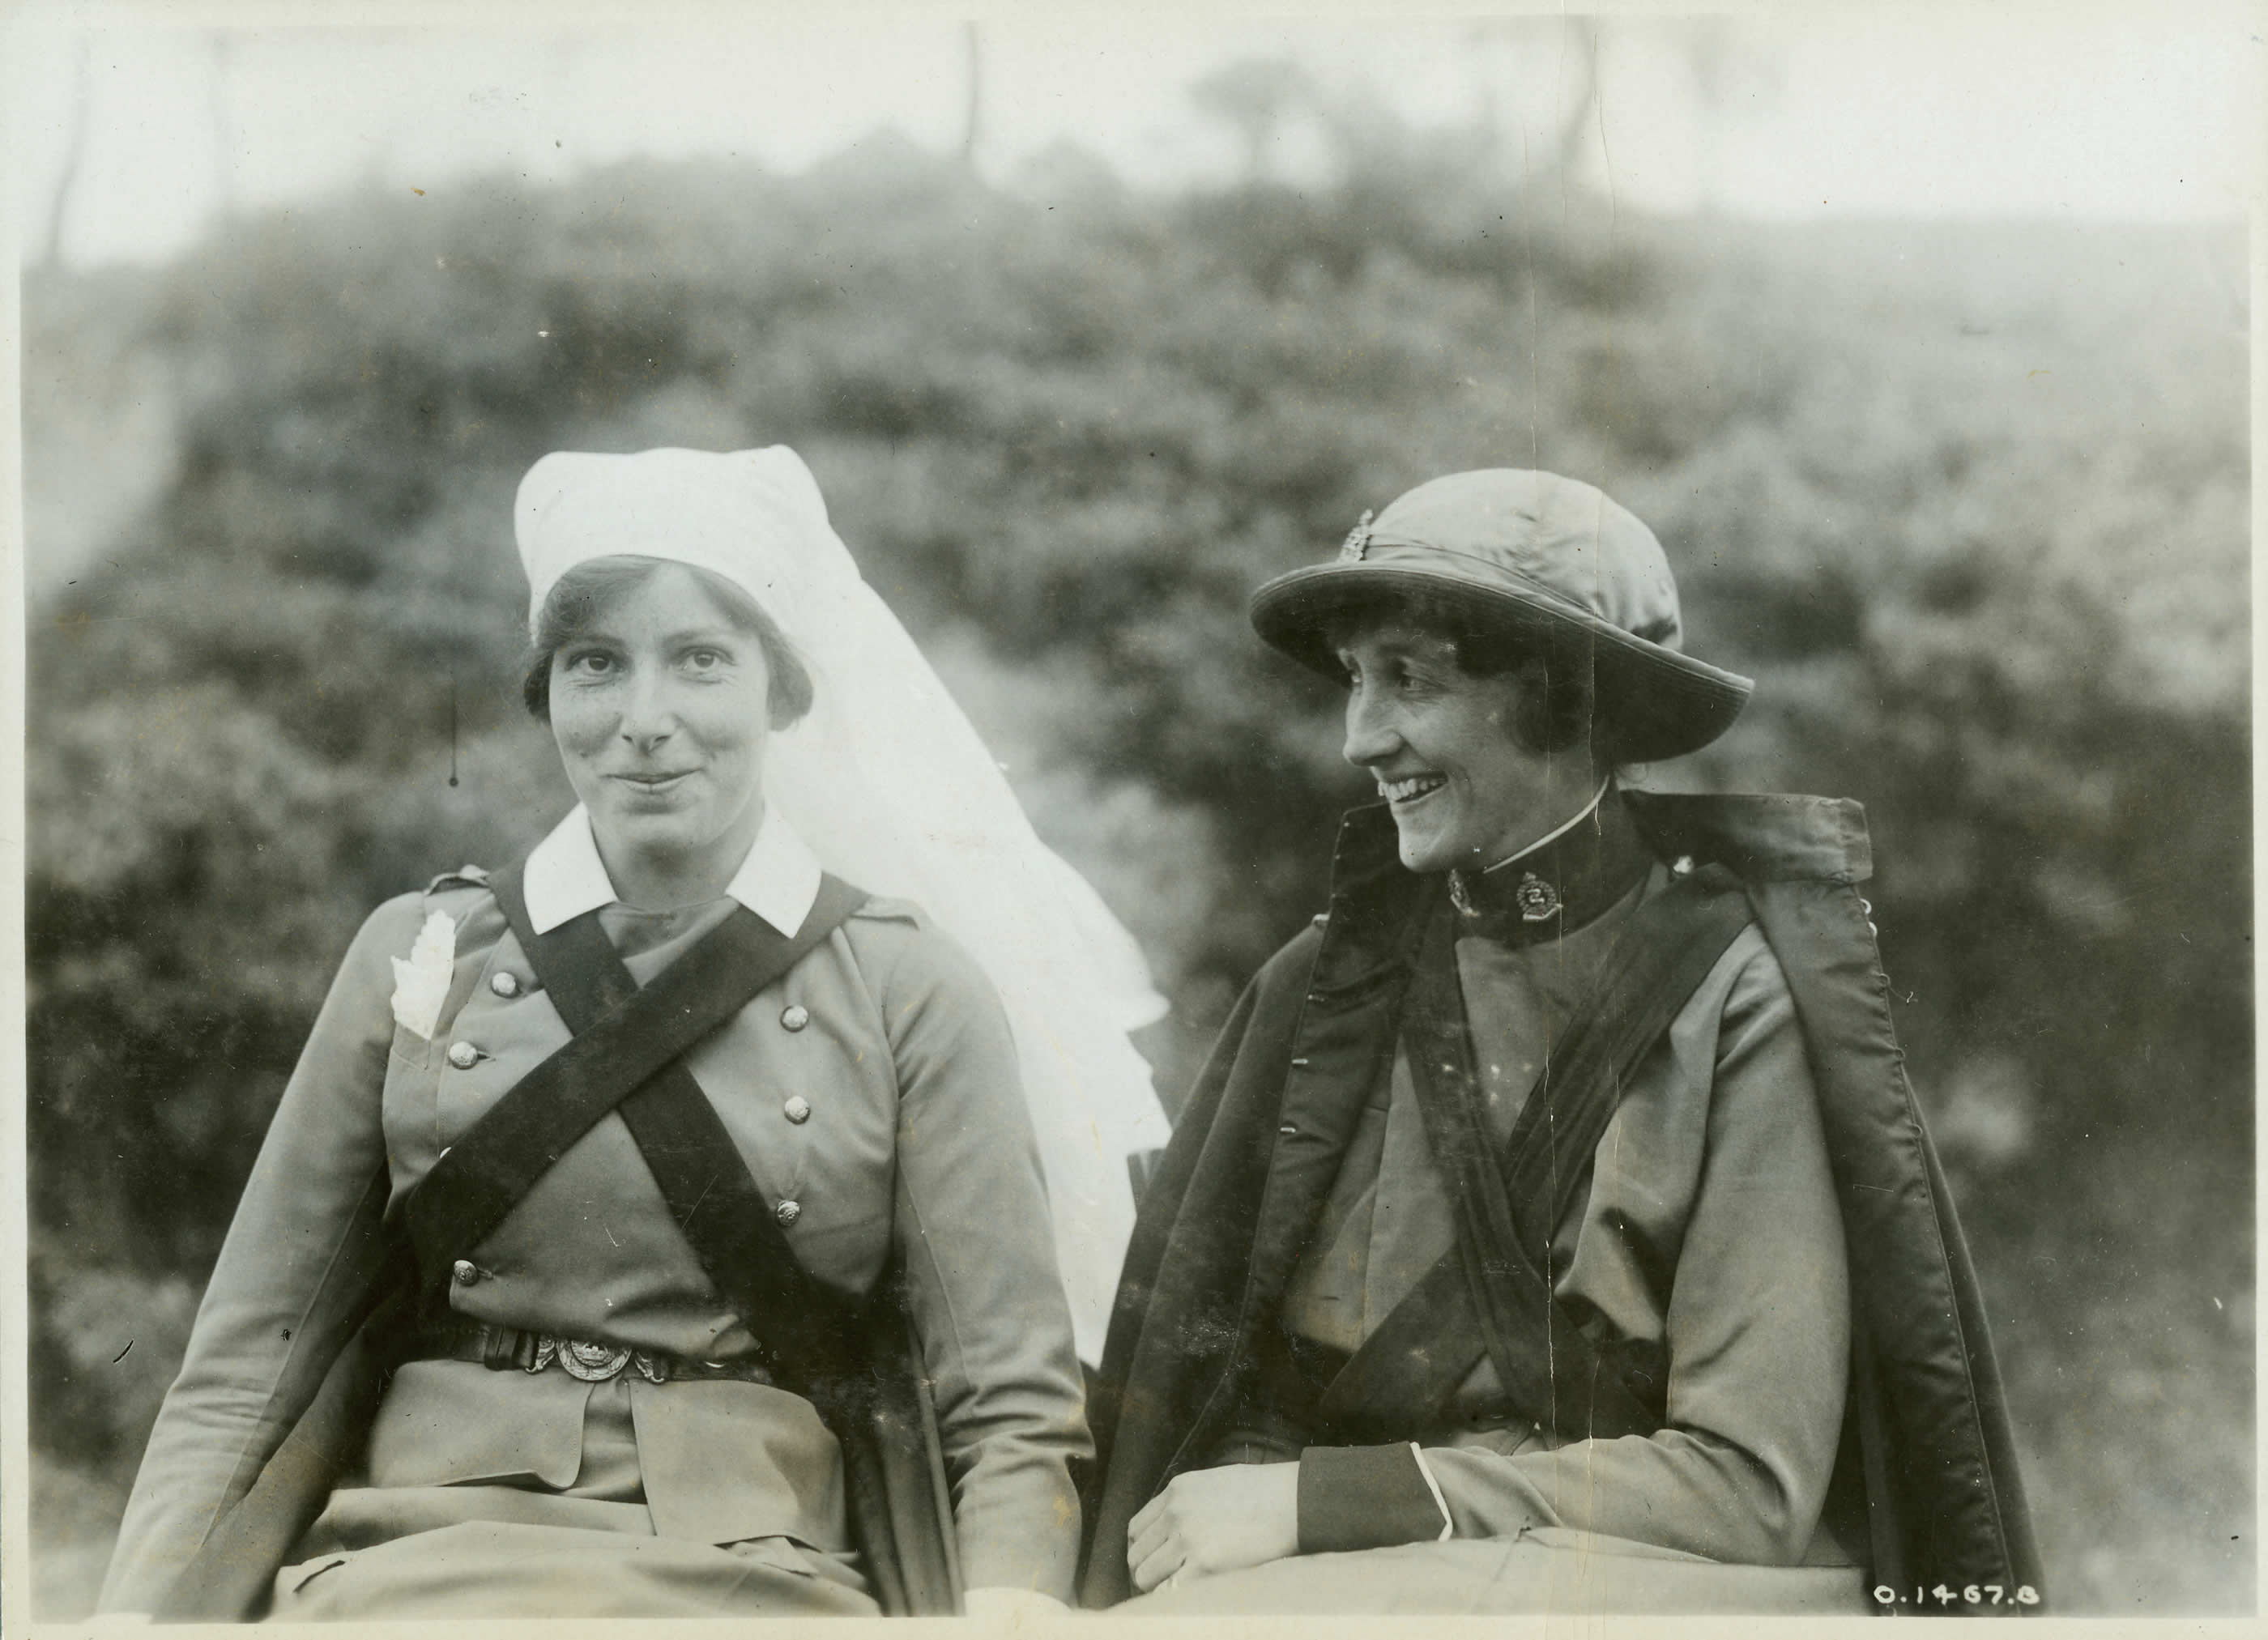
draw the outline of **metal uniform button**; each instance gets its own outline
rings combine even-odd
[[[790,1004],[780,1015],[781,1025],[789,1032],[799,1032],[806,1028],[809,1022],[810,1016],[806,1008],[800,1004]]]
[[[482,1058],[481,1051],[468,1041],[459,1041],[451,1044],[446,1055],[450,1064],[460,1070],[469,1070]]]
[[[468,1260],[460,1259],[454,1261],[452,1273],[454,1283],[460,1286],[469,1286],[475,1283],[481,1277],[482,1273],[476,1266]]]
[[[799,1217],[801,1210],[799,1204],[792,1199],[780,1201],[775,1210],[776,1220],[783,1226],[792,1225]]]
[[[784,1101],[783,1107],[784,1115],[790,1122],[799,1125],[808,1121],[812,1114],[812,1107],[807,1100],[800,1095],[794,1095]]]
[[[493,974],[490,981],[490,988],[496,996],[508,999],[519,997],[523,988],[517,975],[507,970],[501,970]]]

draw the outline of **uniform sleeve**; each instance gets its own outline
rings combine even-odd
[[[1653,1435],[1587,1441],[1510,1455],[1476,1446],[1425,1447],[1370,1447],[1336,1457],[1339,1485],[1316,1489],[1313,1519],[1303,1500],[1300,1540],[1351,1548],[1340,1504],[1351,1489],[1400,1503],[1375,1511],[1369,1547],[1435,1536],[1441,1516],[1426,1492],[1429,1471],[1460,1537],[1510,1537],[1528,1526],[1563,1526],[1667,1547],[1736,1564],[1790,1564],[1804,1555],[1819,1519],[1837,1449],[1847,1382],[1850,1306],[1845,1244],[1814,1088],[1786,981],[1768,949],[1754,952],[1734,977],[1722,1006],[1703,1169],[1664,1319],[1669,1367],[1665,1426]]]
[[[982,971],[943,935],[924,929],[895,961],[880,993],[900,1084],[898,1243],[907,1272],[914,1318],[934,1391],[966,1585],[1033,1590],[1067,1601],[1072,1594],[1081,1518],[1068,1466],[1092,1451],[1083,1413],[1083,1384],[1055,1253],[1042,1173],[1007,1022]]]
[[[381,1105],[393,1026],[391,957],[408,954],[419,926],[421,895],[409,894],[380,907],[358,933],[328,994],[267,1133],[200,1305],[180,1373],[164,1400],[130,1496],[99,1609],[148,1612],[163,1596],[226,1505],[240,1496],[282,1440],[343,1342],[356,1305],[378,1274],[377,1224],[385,1203]]]

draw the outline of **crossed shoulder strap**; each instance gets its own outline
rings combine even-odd
[[[413,1327],[420,1290],[431,1294],[457,1258],[478,1247],[553,1163],[611,1110],[622,1114],[674,1217],[723,1299],[749,1320],[780,1383],[809,1397],[842,1444],[846,1506],[877,1598],[886,1614],[945,1615],[958,1611],[960,1576],[953,1509],[933,1405],[891,1270],[865,1301],[823,1285],[804,1271],[715,1110],[684,1064],[681,1055],[828,938],[867,898],[830,876],[792,938],[739,908],[646,987],[639,988],[591,913],[538,937],[531,929],[517,866],[490,883],[536,974],[574,1036],[524,1078],[441,1158],[404,1203],[412,1257],[327,1374],[315,1399],[240,1500],[225,1514],[163,1604],[168,1618],[241,1621],[262,1609],[274,1569],[319,1511],[374,1415],[398,1335]]]
[[[799,1262],[719,1117],[682,1061],[685,1053],[828,938],[867,896],[833,877],[823,878],[818,899],[793,936],[784,935],[740,907],[649,984],[640,989],[591,911],[539,936],[529,921],[518,865],[490,883],[528,961],[574,1036],[514,1086],[438,1161],[404,1204],[408,1230],[429,1291],[491,1233],[549,1166],[610,1111],[622,1114],[678,1223],[719,1291],[772,1342],[843,1301],[825,1302]]]
[[[428,1281],[488,1233],[549,1165],[609,1110],[620,1113],[688,1241],[722,1298],[746,1320],[781,1385],[807,1396],[842,1444],[847,1508],[880,1606],[887,1614],[950,1614],[958,1609],[960,1571],[935,1414],[897,1290],[895,1263],[865,1299],[821,1283],[803,1268],[722,1121],[684,1063],[682,1054],[823,942],[867,901],[865,893],[828,875],[801,927],[790,938],[740,908],[649,984],[640,989],[591,912],[538,936],[527,915],[518,865],[491,882],[517,940],[574,1037],[512,1089],[435,1166],[408,1204],[412,1238]]]

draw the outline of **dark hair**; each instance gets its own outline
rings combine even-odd
[[[1457,599],[1418,590],[1378,593],[1333,612],[1323,619],[1322,636],[1334,649],[1382,624],[1400,621],[1440,637],[1448,643],[1462,671],[1476,677],[1513,676],[1519,694],[1510,727],[1515,740],[1535,754],[1568,751],[1590,730],[1602,760],[1616,762],[1610,724],[1598,715],[1592,672],[1583,645],[1544,641],[1489,620]]]
[[[549,723],[550,669],[559,649],[592,633],[605,610],[674,560],[624,555],[588,560],[568,570],[550,589],[539,613],[523,679],[522,699],[532,716]],[[768,669],[771,726],[783,730],[801,719],[812,708],[814,686],[805,660],[776,623],[743,589],[717,573],[695,565],[679,563],[725,614],[733,629],[756,637]]]

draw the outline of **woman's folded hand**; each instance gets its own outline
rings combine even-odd
[[[1187,1472],[1174,1478],[1131,1519],[1128,1565],[1137,1588],[1145,1593],[1183,1572],[1204,1575],[1239,1570],[1298,1553],[1298,1463],[1233,1465]]]

